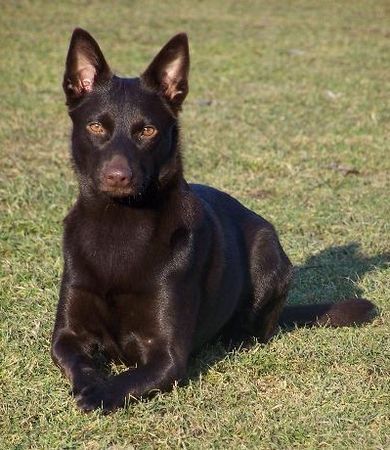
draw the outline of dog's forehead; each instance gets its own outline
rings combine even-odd
[[[75,110],[71,112],[71,116],[83,122],[86,121],[98,120],[103,115],[110,115],[117,125],[124,123],[128,125],[133,122],[148,122],[163,126],[171,122],[174,118],[168,107],[157,93],[145,87],[140,78],[121,78],[114,76],[110,83],[99,87],[89,94],[84,102]]]
[[[139,116],[149,116],[162,117],[167,115],[168,111],[161,98],[157,93],[146,88],[143,84],[140,78],[122,78],[114,76],[110,88],[106,93],[106,101],[121,114]]]
[[[122,77],[114,76],[110,85],[109,93],[113,98],[118,97],[117,100],[121,99],[127,102],[139,102],[145,100],[152,99],[155,95],[154,93],[145,89],[140,78],[126,78]]]

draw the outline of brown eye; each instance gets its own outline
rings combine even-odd
[[[91,133],[97,135],[103,135],[105,134],[105,130],[101,124],[97,122],[93,122],[87,125],[87,130]]]
[[[141,137],[146,138],[150,138],[156,135],[157,131],[153,126],[146,126],[142,128],[141,133]]]

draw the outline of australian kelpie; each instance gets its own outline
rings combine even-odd
[[[166,44],[139,78],[120,78],[113,74],[95,40],[84,30],[76,29],[71,38],[63,84],[70,116],[73,122],[72,141],[72,162],[79,181],[79,197],[66,218],[63,244],[64,270],[52,344],[53,359],[71,381],[78,406],[84,410],[102,409],[107,412],[124,405],[126,399],[139,398],[154,392],[169,390],[176,381],[185,377],[189,356],[207,342],[219,335],[230,338],[252,335],[264,343],[272,337],[280,322],[314,323],[338,326],[368,321],[375,306],[363,299],[348,300],[335,305],[315,305],[284,308],[292,271],[291,263],[282,248],[272,225],[228,195],[211,187],[187,184],[183,176],[178,115],[188,91],[189,53],[187,36],[179,33]],[[108,375],[101,367],[99,354],[109,361],[122,361],[129,369],[116,375]]]

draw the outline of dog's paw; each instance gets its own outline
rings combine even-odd
[[[78,374],[77,376],[73,381],[73,385],[71,390],[71,394],[75,397],[79,396],[82,391],[89,386],[104,383],[105,377],[101,374],[95,371],[85,371]]]
[[[92,411],[100,408],[103,412],[108,413],[114,411],[114,410],[123,406],[125,402],[125,395],[121,390],[117,389],[108,381],[101,381],[85,387],[77,394],[76,399],[78,407],[84,411]]]

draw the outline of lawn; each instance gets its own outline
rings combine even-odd
[[[0,26],[0,227],[0,449],[192,449],[390,449],[390,385],[389,278],[390,64],[390,5],[387,0],[313,1],[165,1],[61,2],[19,1],[1,3]],[[50,360],[50,340],[62,267],[61,244],[62,220],[78,192],[68,159],[69,124],[60,83],[70,34],[75,25],[85,27],[97,38],[111,66],[121,74],[139,75],[159,48],[177,31],[189,32],[192,62],[189,96],[182,115],[187,179],[216,186],[228,192],[275,224],[285,249],[297,268],[289,302],[336,301],[346,297],[367,297],[377,304],[381,312],[372,324],[361,328],[294,330],[280,333],[267,347],[254,343],[253,347],[226,352],[219,343],[206,348],[192,360],[188,384],[108,416],[80,413],[68,392],[70,386]]]

